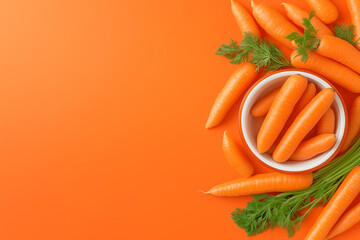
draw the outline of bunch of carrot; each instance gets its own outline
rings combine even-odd
[[[253,43],[255,49],[261,34],[258,25],[273,38],[288,48],[293,49],[290,60],[293,67],[307,69],[315,72],[353,93],[360,93],[360,53],[357,49],[357,41],[360,34],[360,0],[347,0],[354,27],[342,28],[340,34],[335,27],[335,34],[325,25],[335,21],[338,16],[338,10],[330,0],[305,0],[314,12],[309,13],[292,4],[282,3],[290,20],[271,7],[251,0],[252,15],[235,0],[231,0],[231,8],[240,29],[245,37],[238,47],[235,41],[226,46],[221,55],[231,59],[233,63],[241,63],[229,79],[215,100],[206,124],[206,128],[212,128],[219,124],[236,101],[257,78],[259,69],[269,63],[265,59],[280,62],[283,55],[274,45],[261,45],[255,51],[264,51],[264,60],[246,48]],[[332,148],[336,141],[335,128],[336,117],[331,106],[335,97],[335,92],[332,88],[324,89],[317,93],[316,86],[301,75],[293,75],[287,79],[281,87],[274,89],[258,101],[251,109],[251,114],[255,117],[265,117],[257,137],[257,146],[259,153],[270,153],[275,161],[282,162],[289,160],[300,161],[309,159]],[[254,174],[254,168],[244,152],[229,135],[225,130],[223,138],[223,151],[229,162],[239,174],[241,178],[215,186],[206,193],[218,196],[235,196],[273,192],[284,192],[305,189],[311,185],[315,177],[312,173],[294,175],[280,173]],[[341,217],[346,208],[360,191],[360,167],[355,167],[341,185],[305,239],[321,239],[330,238],[344,231],[359,221],[360,203]],[[350,110],[348,130],[341,152],[347,151],[360,133],[360,96],[355,99]],[[252,42],[244,42],[249,34],[254,38]],[[289,66],[281,63],[272,69]],[[337,167],[336,162],[331,168]]]

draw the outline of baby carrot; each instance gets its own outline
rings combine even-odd
[[[350,110],[349,114],[349,118],[348,131],[343,145],[341,151],[341,153],[345,152],[352,144],[356,138],[360,133],[360,97],[357,97],[354,101]]]
[[[305,91],[298,102],[295,106],[292,112],[280,134],[272,146],[267,152],[268,154],[272,155],[276,147],[284,135],[295,119],[298,115],[316,95],[316,87],[314,83],[309,83]]]
[[[300,174],[293,175],[289,174],[277,173],[266,173],[264,174],[258,174],[253,176],[249,178],[242,178],[229,182],[218,185],[210,189],[207,193],[217,196],[236,196],[256,194],[272,192],[283,192],[304,189],[308,187],[312,184],[313,180],[312,173]]]
[[[316,16],[324,23],[327,24],[329,24],[335,21],[338,17],[338,11],[334,4],[329,0],[306,0],[311,9],[315,10],[315,12]]]
[[[326,239],[330,239],[338,235],[347,230],[359,222],[360,222],[360,203],[358,203],[358,204],[346,212],[337,222],[331,230]]]
[[[259,131],[257,138],[257,146],[259,153],[263,153],[270,149],[273,144],[281,132],[294,108],[295,104],[297,103],[304,92],[307,86],[307,80],[304,76],[300,75],[292,75],[286,80],[273,102],[270,108],[268,113],[265,118]]]
[[[336,135],[334,134],[321,134],[301,143],[300,144],[292,155],[291,154],[290,160],[300,161],[305,160],[307,160],[311,158],[332,148],[334,145],[336,141]]]
[[[322,56],[315,53],[310,54],[308,59],[306,63],[302,62],[300,57],[297,51],[293,51],[291,55],[291,62],[294,67],[299,68],[310,70],[323,76],[334,83],[340,86],[345,88],[349,91],[355,93],[360,93],[360,76],[349,68],[335,61]]]
[[[285,38],[288,35],[293,32],[297,32],[301,36],[301,32],[289,21],[279,12],[273,8],[263,3],[256,4],[255,1],[251,0],[251,4],[253,11],[253,15],[259,25],[271,36],[278,41],[286,46],[291,49],[295,48],[291,41]]]
[[[316,131],[318,135],[321,134],[333,134],[335,131],[335,114],[331,107],[329,109],[319,121],[316,127]]]
[[[231,9],[234,16],[238,24],[241,31],[241,33],[249,32],[251,33],[259,39],[261,38],[260,32],[253,18],[249,13],[240,3],[235,0],[231,0]]]
[[[278,162],[283,162],[289,159],[289,158],[294,152],[298,146],[305,137],[316,124],[329,108],[334,101],[335,93],[334,89],[326,88],[316,95],[312,100],[300,113],[289,128],[280,142],[276,148],[273,154],[273,159]]]
[[[303,22],[303,18],[307,18],[309,15],[309,13],[303,10],[297,6],[289,3],[282,3],[287,13],[287,16],[298,26],[302,28],[304,28]],[[318,30],[317,35],[318,36],[325,34],[329,35],[333,35],[332,31],[323,23],[316,17],[311,18],[311,22],[315,29]]]
[[[315,239],[319,240],[321,239],[325,239],[331,229],[335,224],[346,209],[360,192],[360,167],[356,166],[347,176],[326,206],[322,211],[305,238],[307,240],[311,240]]]
[[[223,137],[223,151],[225,155],[229,162],[235,170],[239,173],[241,177],[249,177],[253,174],[254,170],[254,169],[252,165],[245,154],[241,151],[235,142],[229,135],[225,130]]]
[[[275,98],[280,90],[280,88],[276,88],[258,101],[259,102],[255,103],[250,112],[255,117],[261,117],[265,116],[268,112]]]
[[[347,4],[349,12],[350,12],[352,23],[354,26],[355,40],[360,37],[360,1],[358,0],[346,0]]]
[[[223,119],[231,107],[250,84],[254,81],[257,76],[258,72],[256,70],[257,67],[253,64],[248,62],[240,64],[240,67],[233,73],[228,81],[217,97],[214,103],[210,113],[205,128],[210,128],[214,127],[220,123]]]

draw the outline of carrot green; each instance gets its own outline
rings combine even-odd
[[[347,25],[343,24],[341,25],[334,25],[335,32],[335,36],[336,36],[350,43],[355,46],[357,46],[359,43],[360,38],[357,38],[356,40],[356,34],[354,33],[355,29],[354,25]]]
[[[275,70],[285,67],[292,67],[289,61],[285,57],[281,50],[277,48],[274,44],[265,39],[259,39],[251,33],[244,33],[244,39],[238,44],[235,40],[230,40],[230,44],[222,44],[215,54],[223,56],[229,59],[231,64],[239,64],[245,62],[251,62],[257,66],[257,72],[264,66],[266,71]]]

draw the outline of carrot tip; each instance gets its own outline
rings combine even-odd
[[[209,191],[206,192],[202,190],[197,190],[197,191],[202,193],[205,194],[210,194]]]

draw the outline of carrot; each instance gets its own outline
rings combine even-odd
[[[295,104],[299,101],[307,86],[307,80],[304,76],[300,75],[292,75],[286,80],[273,102],[270,108],[268,113],[265,118],[259,131],[257,138],[257,146],[259,153],[263,153],[270,149],[273,144],[281,132],[294,108]]]
[[[303,22],[303,18],[307,18],[309,15],[309,13],[303,10],[297,6],[289,3],[282,3],[287,13],[287,16],[298,26],[302,28],[304,28]],[[318,30],[317,35],[319,36],[325,34],[329,35],[333,35],[332,31],[323,23],[316,17],[315,17],[311,19],[311,22],[316,30]]]
[[[279,12],[273,8],[263,3],[258,4],[251,0],[251,5],[253,9],[253,15],[260,26],[271,36],[275,39],[289,48],[294,49],[293,44],[288,40],[284,38],[292,32],[302,33],[298,29]]]
[[[265,116],[268,112],[275,98],[280,90],[280,88],[276,88],[258,101],[259,102],[255,103],[250,112],[255,117],[261,117]]]
[[[355,46],[348,42],[343,39],[333,36],[325,35],[319,36],[320,43],[316,51],[320,55],[330,58],[341,63],[350,68],[356,72],[360,74],[360,64],[359,66],[360,58],[360,51],[357,50]]]
[[[256,70],[257,67],[251,63],[246,62],[241,64],[239,68],[233,73],[228,81],[217,97],[214,103],[208,118],[205,128],[210,128],[214,127],[220,123],[223,119],[231,107],[250,84],[254,81],[258,74]]]
[[[349,210],[343,215],[341,217],[334,226],[331,230],[326,239],[330,239],[338,235],[347,230],[359,222],[360,222],[360,203],[358,203],[358,204]]]
[[[321,239],[325,239],[328,234],[337,221],[346,209],[360,192],[360,167],[356,165],[356,167],[352,169],[335,193],[324,209],[322,211],[310,230],[304,239],[311,239],[311,240],[315,239],[319,240]]]
[[[258,27],[255,22],[253,18],[245,8],[238,2],[234,0],[231,0],[231,9],[234,16],[237,22],[242,33],[248,32],[253,33],[258,39],[262,38]]]
[[[352,23],[354,26],[355,39],[354,40],[360,37],[360,1],[356,0],[346,0],[347,4],[351,17]]]
[[[296,32],[289,34],[286,38],[290,40],[294,41],[297,46],[297,50],[303,62],[306,62],[310,54],[315,51],[317,53],[321,55],[332,59],[348,67],[358,73],[360,73],[360,67],[358,63],[360,60],[360,53],[353,44],[343,39],[338,37],[325,34],[317,36],[317,32],[311,22],[314,17],[314,13],[315,12],[311,11],[308,18],[303,18],[303,24],[305,27],[304,34],[300,35]],[[349,34],[350,32],[345,33]]]
[[[346,89],[351,92],[360,93],[360,76],[356,73],[350,69],[343,65],[335,61],[314,53],[310,54],[306,63],[302,62],[299,56],[297,51],[293,51],[291,55],[291,62],[294,67],[299,68],[310,70],[323,76],[334,83]]]
[[[329,108],[333,102],[335,97],[335,90],[328,88],[323,90],[315,96],[312,100],[300,113],[289,128],[280,142],[276,148],[273,154],[273,159],[278,162],[283,162],[289,159],[303,139],[317,123],[320,119],[326,112]]]
[[[334,4],[331,1],[327,0],[306,0],[311,9],[315,10],[315,13],[316,15],[323,23],[328,24],[329,24],[335,21],[338,17],[338,11]]]
[[[298,115],[316,95],[316,87],[314,83],[309,83],[305,91],[298,102],[295,106],[292,113],[291,114],[285,125],[285,126],[273,145],[272,146],[267,152],[268,154],[272,155],[275,150],[276,147],[286,132]]]
[[[342,153],[346,151],[352,144],[356,138],[360,133],[360,97],[357,97],[354,101],[350,110],[349,114],[349,118],[348,131],[344,141],[344,143],[342,147],[340,152]]]
[[[291,123],[297,116],[310,102],[315,96],[316,94],[316,87],[314,83],[309,83],[305,91],[298,102],[294,108],[294,110],[290,120],[292,120]]]
[[[239,148],[235,142],[229,135],[225,130],[223,137],[223,151],[225,155],[229,162],[236,171],[243,177],[249,177],[253,174],[254,170],[253,166],[252,165],[249,161],[247,157]]]
[[[335,123],[336,119],[335,118],[335,114],[331,107],[329,109],[320,120],[317,125],[316,127],[316,131],[318,135],[321,134],[333,134],[335,131]]]
[[[301,143],[300,144],[292,155],[291,154],[290,160],[300,161],[305,160],[307,160],[311,158],[332,148],[334,145],[336,141],[336,135],[334,134],[321,134]]]
[[[258,174],[253,176],[249,178],[242,178],[232,181],[226,183],[220,184],[210,189],[207,193],[217,196],[236,196],[256,194],[272,192],[283,192],[304,189],[308,187],[312,184],[313,180],[312,173],[300,174],[293,175],[289,174],[277,173],[267,173],[263,174]]]

